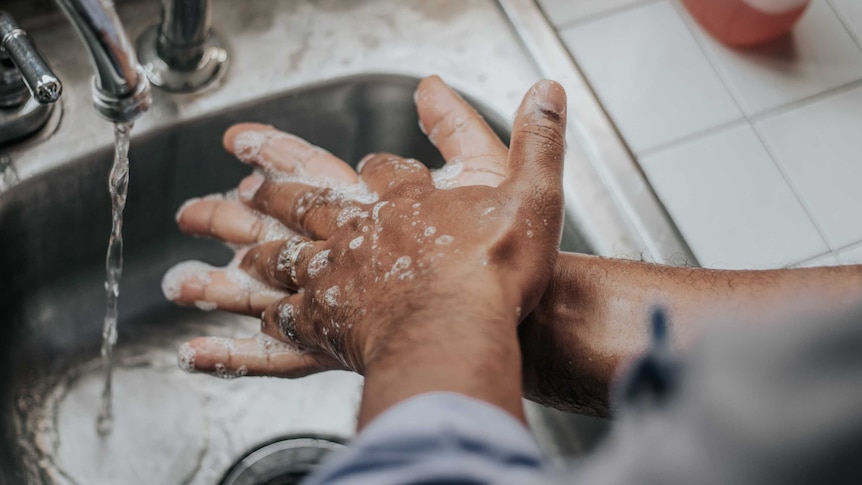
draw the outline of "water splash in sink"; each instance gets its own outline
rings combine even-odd
[[[116,123],[115,128],[115,151],[113,163],[109,178],[109,189],[112,205],[112,226],[106,258],[106,277],[105,286],[107,298],[105,316],[102,334],[103,338],[101,351],[104,369],[104,385],[101,406],[97,421],[97,430],[102,437],[110,434],[113,424],[112,393],[112,376],[115,363],[114,350],[117,339],[117,330],[119,286],[123,267],[123,242],[122,233],[123,213],[126,202],[129,178],[129,162],[128,155],[130,140],[130,132],[134,123]]]

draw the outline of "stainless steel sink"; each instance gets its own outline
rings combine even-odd
[[[438,153],[419,129],[412,97],[418,78],[378,75],[346,78],[299,89],[198,120],[150,132],[133,140],[131,151],[131,187],[125,218],[126,265],[120,302],[119,370],[116,379],[116,431],[104,440],[97,435],[94,425],[102,374],[97,353],[104,310],[103,263],[110,209],[104,190],[113,152],[105,149],[24,181],[0,197],[0,274],[5,275],[0,305],[6,333],[1,350],[0,393],[3,397],[4,463],[9,469],[21,467],[44,482],[67,479],[80,483],[128,483],[144,478],[151,483],[212,482],[250,447],[283,436],[311,433],[350,438],[362,379],[346,373],[334,372],[293,381],[257,379],[218,381],[208,377],[182,374],[175,365],[175,350],[185,338],[203,334],[236,336],[255,332],[255,319],[175,307],[162,296],[159,283],[164,272],[178,261],[195,258],[222,265],[230,259],[230,251],[217,242],[187,237],[178,232],[172,215],[187,198],[231,189],[250,169],[222,150],[219,137],[229,125],[243,119],[268,123],[303,137],[353,164],[370,151],[389,151],[422,160],[434,168],[443,165]],[[505,125],[485,110],[486,117],[505,140]]]
[[[232,68],[219,87],[194,95],[155,94],[153,109],[133,130],[129,200],[125,215],[126,265],[120,297],[119,368],[115,377],[115,432],[102,442],[94,428],[101,382],[98,355],[104,309],[103,264],[110,219],[106,184],[111,156],[110,129],[91,109],[89,74],[84,53],[68,47],[77,43],[70,28],[49,15],[23,22],[64,82],[63,118],[57,130],[30,143],[0,149],[0,408],[0,483],[217,483],[227,474],[289,454],[315,455],[352,436],[362,380],[356,375],[334,372],[293,380],[251,378],[226,381],[181,373],[174,353],[180,342],[194,335],[248,335],[257,329],[254,319],[174,307],[161,296],[160,278],[177,261],[194,258],[221,265],[231,254],[217,242],[187,238],[177,231],[173,213],[186,198],[232,188],[249,169],[222,151],[220,137],[226,127],[237,121],[260,121],[297,134],[354,163],[368,152],[386,150],[440,166],[440,156],[418,129],[412,95],[419,77],[436,73],[467,94],[503,139],[521,95],[541,74],[521,41],[536,51],[535,33],[546,32],[531,0],[478,0],[464,1],[382,0],[359,2],[324,0],[273,0],[266,2],[214,1],[214,21],[232,52]],[[606,254],[641,254],[651,248],[628,208],[649,206],[621,196],[605,185],[637,187],[631,194],[646,194],[636,168],[629,173],[618,163],[603,171],[597,147],[584,142],[596,121],[577,118],[591,99],[588,92],[570,92],[570,125],[565,180],[567,203],[563,249]],[[527,411],[539,444],[556,460],[576,456],[588,448],[604,424],[530,404]],[[158,2],[129,0],[120,3],[120,13],[134,38],[158,15]],[[10,10],[31,11],[29,0],[11,0]],[[260,447],[280,454],[264,457],[250,452]],[[511,24],[529,27],[523,40]],[[306,450],[308,443],[322,443],[313,454]]]
[[[6,332],[0,352],[4,361],[0,369],[4,463],[47,482],[67,479],[79,483],[131,483],[139,478],[154,483],[214,483],[234,460],[257,444],[293,434],[329,435],[343,440],[350,437],[362,380],[339,371],[288,382],[249,378],[226,382],[181,373],[175,365],[175,350],[184,339],[201,334],[236,336],[256,332],[255,319],[179,308],[166,301],[160,290],[161,275],[176,262],[193,258],[224,265],[232,254],[218,242],[186,237],[177,230],[173,216],[180,204],[188,198],[231,189],[250,169],[222,150],[219,137],[229,125],[243,119],[269,123],[305,138],[353,164],[368,152],[387,151],[422,160],[432,167],[442,166],[440,155],[419,130],[412,96],[419,79],[394,75],[373,75],[341,79],[299,89],[202,119],[155,131],[134,139],[131,149],[131,189],[125,216],[126,265],[120,302],[119,370],[116,379],[116,431],[104,440],[96,434],[95,420],[102,375],[98,351],[104,306],[103,261],[111,207],[103,192],[113,153],[107,148],[25,181],[0,196],[0,274],[6,275],[0,308]],[[486,109],[483,114],[505,141],[508,137],[504,123]]]

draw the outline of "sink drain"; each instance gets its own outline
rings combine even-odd
[[[287,485],[298,484],[307,475],[331,452],[343,448],[344,444],[339,440],[331,437],[309,436],[296,436],[282,438],[264,445],[250,452],[232,466],[223,479],[220,485]]]

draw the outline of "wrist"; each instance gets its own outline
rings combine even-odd
[[[514,311],[503,312],[501,304],[484,303],[469,306],[449,305],[444,307],[415,310],[409,313],[391,312],[387,315],[375,317],[375,321],[385,323],[374,326],[361,344],[360,357],[363,369],[368,369],[378,363],[385,363],[389,361],[403,361],[410,355],[428,348],[441,352],[447,350],[469,345],[479,348],[492,347],[505,343],[509,336],[516,338],[517,319]]]
[[[396,332],[377,342],[366,356],[365,366],[363,370],[366,380],[359,422],[360,427],[392,405],[416,395],[439,391],[455,392],[496,405],[523,421],[520,355],[516,326],[517,321],[512,314],[505,321],[501,315],[493,317],[475,312],[454,316],[447,314],[402,322]]]
[[[595,415],[606,415],[608,382],[615,368],[615,360],[601,350],[602,342],[605,338],[600,327],[596,328],[606,303],[597,290],[601,271],[597,271],[600,258],[572,253],[560,253],[557,259],[552,279],[538,306],[519,327],[518,332],[523,355],[523,384],[525,397],[541,404],[569,411]]]
[[[383,307],[379,306],[365,316],[367,332],[356,341],[356,356],[363,370],[376,360],[402,352],[408,354],[428,344],[439,344],[452,341],[457,335],[472,342],[474,334],[496,334],[500,328],[510,328],[514,332],[518,322],[514,304],[506,304],[512,299],[499,284],[492,281],[474,280],[464,281],[442,288],[421,290],[394,296],[390,305]]]

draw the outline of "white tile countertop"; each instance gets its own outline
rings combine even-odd
[[[760,47],[742,50],[725,47],[701,29],[678,0],[537,0],[584,74],[701,265],[724,268],[764,268],[862,263],[862,0],[813,0],[791,35]]]

